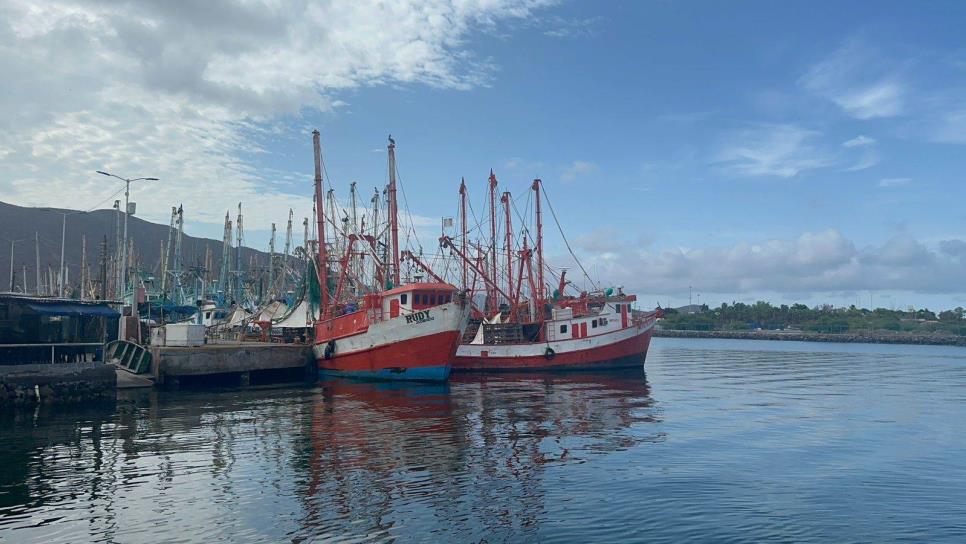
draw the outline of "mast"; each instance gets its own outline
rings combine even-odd
[[[372,229],[371,236],[378,238],[379,234],[379,213],[380,193],[378,187],[374,187],[374,192],[371,199],[372,209]]]
[[[496,194],[497,180],[491,168],[488,181],[490,208],[490,221],[491,233],[489,253],[489,273],[494,285],[497,280],[496,224]],[[496,296],[495,289],[491,289],[488,304],[491,312],[499,308],[499,304]]]
[[[461,250],[464,255],[467,254],[467,218],[466,214],[467,206],[467,191],[465,182],[465,178],[461,178],[461,183],[459,192],[460,196],[461,222]],[[468,289],[468,266],[465,260],[462,263],[462,289]]]
[[[536,235],[537,269],[538,282],[536,298],[538,313],[538,321],[543,321],[544,317],[543,304],[545,299],[544,292],[544,270],[543,251],[542,228],[542,221],[541,198],[540,189],[542,182],[539,178],[533,181],[532,188],[535,193]]]
[[[15,287],[14,264],[14,253],[15,241],[11,239],[10,244],[10,261],[9,284],[9,291],[14,293]]]
[[[328,288],[328,260],[325,238],[325,209],[322,195],[323,185],[321,164],[320,133],[315,129],[312,134],[313,138],[315,173],[315,191],[316,217],[319,241],[317,267],[321,297],[321,319],[327,318],[329,313]]]
[[[371,235],[374,240],[378,241],[380,236],[380,214],[379,207],[381,200],[380,192],[378,187],[374,187],[374,192],[371,199],[372,209],[372,230]],[[384,288],[384,283],[385,266],[374,264],[374,268],[373,279],[380,289]],[[378,242],[376,242],[374,249],[374,254],[376,261],[380,261],[384,263],[386,259],[384,254],[380,255],[378,248]]]
[[[100,300],[106,300],[107,296],[107,261],[108,263],[107,250],[108,246],[107,235],[104,235],[101,246],[100,263],[101,267],[100,276],[101,281],[100,290]]]
[[[303,218],[303,245],[304,257],[309,258],[310,254],[308,244],[309,246],[309,242],[308,223],[309,223],[308,218]]]
[[[35,231],[35,238],[36,260],[36,293],[38,296],[42,296],[41,289],[41,279],[40,262],[39,239],[39,233]]]
[[[204,274],[201,297],[203,298],[207,298],[207,292],[212,282],[213,262],[213,252],[211,247],[206,243],[205,245],[206,249],[206,256],[205,261]]]
[[[229,272],[231,256],[232,236],[232,222],[228,211],[226,211],[223,233],[223,242],[220,273],[219,278],[219,288],[226,298],[229,294],[229,288],[230,276]]]
[[[162,258],[162,283],[161,287],[163,296],[166,296],[168,287],[170,283],[167,278],[169,274],[169,269],[171,264],[169,255],[173,251],[174,245],[174,236],[176,229],[177,208],[172,206],[171,211],[171,217],[169,226],[168,239]]]
[[[242,249],[244,241],[243,238],[244,233],[243,228],[242,203],[238,203],[238,212],[236,220],[236,259],[235,282],[234,287],[236,304],[242,305]]]
[[[177,212],[177,229],[174,252],[174,280],[173,284],[177,290],[179,304],[183,303],[181,282],[183,261],[182,243],[183,235],[183,206],[179,205]]]
[[[122,250],[121,228],[120,201],[116,199],[114,203],[116,231],[115,246],[115,253],[114,260],[115,266],[113,282],[114,282],[113,289],[115,299],[119,299],[120,297],[118,293],[121,282],[121,271],[120,266]]]
[[[360,230],[357,212],[357,195],[356,190],[357,182],[353,181],[350,185],[351,213],[350,222],[351,220],[351,233],[357,235],[363,234]],[[358,278],[359,272],[359,261],[358,256],[354,255],[350,257],[350,267],[351,275]]]
[[[86,251],[86,235],[82,234],[82,258],[81,269],[80,292],[80,296],[81,300],[86,300],[86,282],[87,278],[86,273],[87,266]]]
[[[388,189],[389,203],[389,214],[391,238],[391,264],[392,268],[391,273],[391,281],[394,286],[400,284],[400,257],[398,241],[398,209],[396,179],[396,163],[394,149],[396,145],[390,134],[388,148],[389,176],[389,185]]]
[[[287,270],[293,235],[293,211],[290,207],[287,225],[285,244],[283,261],[284,263],[284,268]]]
[[[66,236],[66,212],[63,216],[62,231],[61,257],[60,260],[60,279],[58,296],[63,298],[64,294],[65,261],[64,260]],[[13,259],[12,255],[10,259]]]
[[[513,294],[513,263],[512,259],[513,245],[513,238],[511,214],[511,194],[508,190],[502,194],[501,201],[504,207],[505,218],[505,251],[506,257],[507,293]],[[511,304],[511,319],[514,314],[515,310],[512,306],[516,304],[516,300],[509,300],[508,303]]]
[[[268,290],[267,294],[270,299],[272,297],[274,286],[274,268],[275,250],[276,228],[276,224],[272,222],[271,227],[270,250],[268,269]]]
[[[357,182],[354,181],[350,183],[351,215],[350,219],[352,227],[352,233],[357,234],[362,234],[358,232],[357,205],[357,197],[356,190]]]

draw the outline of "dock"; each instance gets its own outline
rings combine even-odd
[[[216,376],[236,378],[240,385],[251,385],[252,375],[281,374],[287,372],[305,379],[315,379],[315,366],[310,345],[252,342],[208,344],[188,347],[154,346],[149,347],[152,362],[150,375],[157,385],[168,387],[177,387],[186,379]]]

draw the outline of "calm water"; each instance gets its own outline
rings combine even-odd
[[[0,418],[0,540],[7,542],[83,542],[444,541],[679,542],[686,540],[738,542],[787,541],[807,542],[966,541],[966,349],[953,348],[655,339],[645,373],[536,376],[458,377],[448,386],[396,386],[338,382],[315,386],[141,394],[108,407],[18,413]]]

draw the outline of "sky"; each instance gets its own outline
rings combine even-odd
[[[139,217],[167,224],[171,206],[184,203],[188,233],[221,239],[223,215],[242,201],[249,245],[266,247],[272,221],[282,230],[291,207],[299,223],[311,211],[312,171],[311,130],[321,130],[327,175],[343,199],[352,180],[367,194],[386,182],[386,141],[393,134],[406,205],[422,246],[431,246],[441,217],[457,215],[459,179],[465,176],[477,212],[482,212],[489,169],[524,207],[531,179],[541,177],[571,247],[595,281],[638,293],[643,307],[700,303],[755,302],[946,308],[966,305],[966,215],[963,182],[966,153],[966,4],[952,2],[767,2],[581,2],[542,0],[464,0],[307,2],[213,0],[201,3],[168,1],[0,0],[0,200],[16,204],[91,209],[110,206],[120,185],[94,171],[161,178],[131,186]],[[566,244],[551,223],[546,241],[550,261],[566,265]]]

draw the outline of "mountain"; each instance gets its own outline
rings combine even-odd
[[[40,269],[45,274],[49,265],[54,271],[59,271],[63,222],[66,213],[66,242],[64,246],[64,261],[71,284],[79,284],[82,259],[82,237],[86,237],[87,262],[94,278],[100,277],[98,265],[102,242],[106,236],[109,259],[116,247],[116,222],[118,214],[114,209],[85,212],[65,209],[24,207],[0,202],[0,291],[9,290],[11,245],[13,240],[13,259],[17,290],[23,285],[23,267],[26,266],[27,292],[34,292],[36,280],[36,252],[35,235],[39,237]],[[131,216],[128,221],[128,236],[134,240],[134,255],[132,261],[145,270],[159,271],[162,239],[167,243],[169,226],[150,222]],[[214,275],[221,270],[222,241],[185,235],[182,239],[184,267],[203,265],[207,248],[211,249],[214,262]],[[265,265],[268,260],[266,253],[248,248],[242,248],[242,259],[246,267],[255,257],[256,265]]]

